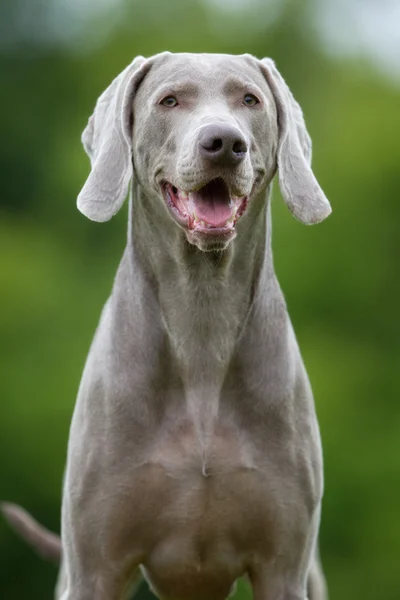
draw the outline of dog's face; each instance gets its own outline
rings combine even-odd
[[[163,53],[148,59],[139,56],[112,83],[100,97],[82,137],[85,148],[91,158],[92,171],[78,198],[78,208],[90,218],[100,221],[108,220],[120,208],[126,195],[130,179],[135,176],[149,201],[157,203],[157,213],[164,216],[166,226],[182,228],[189,242],[204,250],[225,248],[235,236],[237,223],[250,210],[254,196],[270,182],[277,168],[283,197],[292,213],[303,222],[309,224],[321,221],[332,211],[311,170],[311,143],[300,108],[270,59],[259,60],[249,55],[236,56],[212,54],[177,54]]]
[[[277,115],[273,96],[255,60],[249,57],[221,55],[165,55],[155,63],[140,85],[134,100],[133,123],[133,161],[137,178],[150,197],[156,194],[168,211],[170,219],[185,231],[188,240],[203,250],[225,246],[234,238],[236,223],[244,214],[252,198],[259,188],[270,181],[275,171],[278,138]]]

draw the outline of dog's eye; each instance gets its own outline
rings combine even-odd
[[[178,105],[178,103],[177,99],[173,96],[168,96],[161,100],[160,104],[161,104],[169,108],[172,108]]]
[[[255,105],[260,103],[260,102],[257,97],[252,94],[246,94],[243,100],[243,104],[246,106],[251,107]]]

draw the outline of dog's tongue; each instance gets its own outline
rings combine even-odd
[[[231,200],[227,186],[222,179],[217,179],[212,181],[196,192],[190,194],[190,196],[197,219],[203,221],[207,224],[214,227],[219,227],[224,226],[229,219],[234,215],[234,204]]]

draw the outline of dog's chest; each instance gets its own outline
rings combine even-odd
[[[153,498],[153,514],[150,518],[150,528],[155,527],[151,551],[143,562],[148,576],[157,589],[167,597],[172,594],[190,597],[190,589],[199,591],[204,586],[204,597],[218,597],[220,589],[221,598],[225,597],[234,581],[246,571],[250,556],[262,547],[264,552],[271,544],[271,510],[272,498],[269,499],[268,481],[256,465],[250,444],[240,436],[233,426],[217,422],[206,446],[198,441],[195,425],[186,419],[169,432],[156,436],[153,448],[148,461],[139,468],[138,473],[141,484],[141,495]]]
[[[209,415],[203,415],[200,419],[197,414],[181,418],[175,423],[164,426],[155,438],[150,454],[150,463],[160,465],[170,477],[198,476],[202,478],[215,477],[235,471],[250,470],[256,469],[251,444],[244,433],[232,424],[225,423],[217,416],[213,414],[212,405],[207,410]]]

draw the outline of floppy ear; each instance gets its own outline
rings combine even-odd
[[[324,193],[320,187],[311,169],[311,153],[312,149],[311,140],[305,125],[302,111],[271,59],[263,58],[261,62],[263,72],[271,90],[277,107],[279,136],[277,158],[280,189],[287,206],[295,217],[305,224],[312,224],[322,222],[331,212],[331,206]]]
[[[97,101],[94,111],[82,135],[82,142],[91,162],[91,172],[78,197],[77,201],[78,209],[90,219],[101,222],[109,220],[121,207],[127,195],[130,180],[132,176],[132,166],[131,113],[133,97],[138,86],[148,69],[148,61],[143,57],[139,56],[118,76],[102,94]]]

